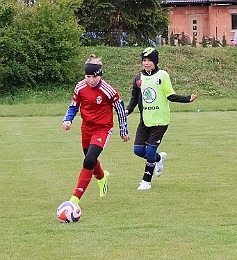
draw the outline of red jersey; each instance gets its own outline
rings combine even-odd
[[[116,102],[120,101],[120,97],[117,90],[112,86],[103,80],[100,81],[99,86],[91,88],[87,83],[86,80],[81,80],[76,86],[74,90],[74,94],[72,98],[71,106],[76,106],[80,107],[81,116],[83,120],[83,124],[90,125],[106,125],[112,127],[113,125],[113,107],[116,103]]]

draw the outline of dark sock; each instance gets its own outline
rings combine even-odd
[[[155,162],[150,162],[146,161],[145,171],[144,173],[143,180],[148,182],[152,182],[151,181],[153,175],[153,173],[155,166]]]

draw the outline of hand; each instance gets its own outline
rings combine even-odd
[[[123,139],[123,142],[126,142],[130,140],[130,133],[128,133],[128,135],[120,137]]]
[[[128,117],[128,112],[129,114],[128,110],[125,110],[126,117],[127,115]]]
[[[192,94],[190,100],[190,102],[194,101],[197,97],[197,95],[196,94]]]
[[[63,122],[63,128],[65,131],[70,130],[71,126],[71,122],[70,121],[67,121]]]

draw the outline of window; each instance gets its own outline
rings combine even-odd
[[[235,15],[232,15],[232,29],[237,29],[237,14],[233,14]]]
[[[197,26],[193,26],[193,30],[197,30]]]
[[[197,24],[197,20],[193,20],[193,24]]]
[[[193,36],[197,36],[197,32],[193,32]]]

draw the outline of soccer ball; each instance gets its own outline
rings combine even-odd
[[[58,207],[57,212],[57,218],[63,223],[78,222],[81,216],[81,209],[79,205],[73,202],[69,201],[65,201]]]

